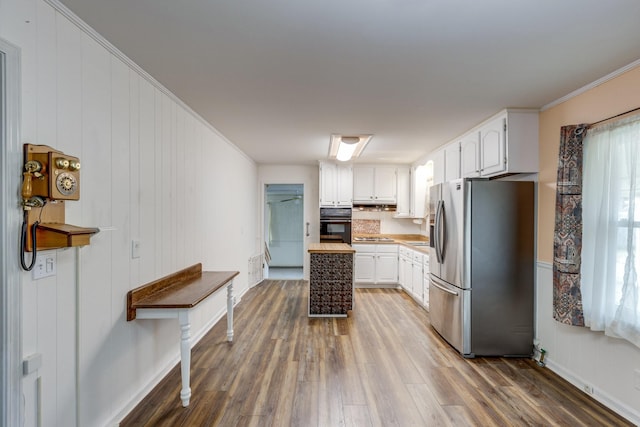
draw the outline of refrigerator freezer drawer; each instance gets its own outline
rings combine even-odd
[[[468,305],[470,291],[457,288],[443,282],[432,275],[430,276],[429,291],[430,321],[435,330],[450,344],[457,350],[464,355],[470,351],[470,341],[469,332],[464,330],[465,321],[465,309]]]

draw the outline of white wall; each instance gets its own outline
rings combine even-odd
[[[573,327],[556,322],[553,318],[553,274],[551,264],[538,261],[536,295],[536,336],[540,341],[541,347],[546,350],[546,361],[549,368],[582,390],[586,384],[593,388],[593,397],[600,401],[635,423],[640,425],[640,390],[634,388],[634,369],[640,371],[640,352],[637,347],[624,340],[607,337],[602,333],[592,332],[587,328]]]
[[[74,23],[44,0],[3,0],[0,4],[0,37],[22,48],[22,141],[48,145],[81,158],[81,201],[67,203],[66,219],[69,224],[102,227],[86,248],[51,251],[57,258],[57,276],[32,282],[30,273],[22,272],[23,316],[23,355],[42,354],[42,367],[23,379],[25,426],[36,426],[39,400],[43,425],[74,426],[77,408],[81,426],[102,426],[118,420],[179,360],[179,329],[176,321],[140,320],[125,322],[126,291],[200,261],[205,269],[240,270],[235,286],[238,295],[247,291],[247,263],[250,256],[258,252],[256,165],[156,82],[78,22]],[[192,319],[192,336],[200,336],[225,310],[225,295],[216,295],[200,305]],[[131,240],[141,241],[141,257],[131,260]],[[38,381],[43,392],[38,400]]]
[[[303,184],[304,189],[303,206],[303,223],[304,227],[303,236],[304,266],[303,264],[304,277],[307,281],[309,277],[309,256],[307,252],[308,244],[319,241],[319,170],[318,166],[300,166],[278,165],[260,165],[258,168],[258,191],[260,199],[259,212],[260,218],[259,222],[261,230],[260,236],[264,236],[264,226],[265,184]],[[309,223],[309,231],[310,236],[306,236],[307,222]],[[260,245],[264,244],[261,239]]]

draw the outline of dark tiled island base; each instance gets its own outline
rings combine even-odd
[[[310,277],[309,310],[309,317],[346,317],[348,311],[353,309],[353,252],[336,253],[310,252]]]

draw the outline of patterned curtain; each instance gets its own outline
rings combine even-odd
[[[582,182],[583,140],[587,130],[587,125],[572,125],[561,128],[561,135],[557,179],[555,224],[554,237],[553,284],[553,305],[554,319],[562,323],[578,326],[584,326],[584,319],[580,286],[580,272],[582,241]]]

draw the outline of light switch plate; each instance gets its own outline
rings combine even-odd
[[[32,271],[32,280],[38,280],[46,277],[55,276],[56,274],[56,256],[55,252],[47,252],[45,253],[39,252],[36,257],[36,262]]]

